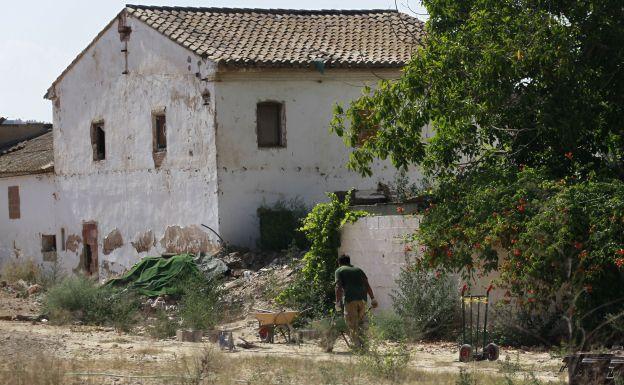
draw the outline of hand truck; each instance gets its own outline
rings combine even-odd
[[[487,324],[488,318],[489,296],[493,286],[489,286],[485,295],[474,295],[466,294],[468,288],[465,284],[461,291],[462,323],[462,335],[463,341],[459,351],[459,359],[461,362],[480,361],[485,360],[494,361],[498,359],[500,351],[499,347],[495,344],[491,342],[486,345],[487,341]],[[483,325],[481,329],[480,322],[482,304],[484,305],[483,318]],[[479,351],[479,342],[483,343]],[[482,339],[479,338],[482,329],[481,335]],[[468,328],[466,324],[468,321]]]

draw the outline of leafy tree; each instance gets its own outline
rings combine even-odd
[[[363,96],[346,107],[336,106],[332,128],[352,149],[348,167],[370,176],[373,158],[390,159],[400,169],[416,163],[435,184],[431,192],[435,203],[426,210],[421,230],[414,239],[426,246],[420,262],[426,266],[461,271],[469,277],[477,268],[502,270],[501,283],[529,306],[551,306],[556,301],[570,324],[600,329],[608,313],[622,309],[624,253],[624,85],[624,7],[620,1],[438,0],[423,0],[430,14],[422,44],[398,80],[382,82],[376,90],[366,89]],[[364,132],[369,133],[363,144],[359,140]]]

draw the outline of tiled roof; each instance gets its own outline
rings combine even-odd
[[[25,141],[24,141],[4,151],[0,152],[0,177],[34,174],[53,172],[53,135],[51,130],[39,136]]]
[[[252,9],[168,7],[126,5],[128,13],[146,23],[174,41],[201,56],[221,64],[232,66],[308,67],[322,61],[325,67],[399,67],[405,65],[414,50],[421,44],[424,24],[416,18],[393,10],[313,10]]]

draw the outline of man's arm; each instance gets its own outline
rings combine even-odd
[[[336,305],[339,306],[342,302],[343,293],[343,289],[342,285],[338,280],[336,283],[335,291],[336,301]]]
[[[342,310],[342,301],[344,289],[343,288],[342,283],[339,276],[338,271],[336,271],[335,276],[335,307],[336,311],[338,311]]]
[[[378,303],[374,297],[374,294],[372,289],[370,285],[366,276],[365,274],[364,277],[364,281],[367,293],[371,300],[371,305],[374,309],[375,308],[378,306]]]

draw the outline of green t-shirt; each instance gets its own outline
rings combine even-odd
[[[345,299],[345,303],[358,300],[367,301],[367,292],[365,283],[367,280],[365,273],[360,268],[349,265],[342,265],[335,272],[335,277],[336,283],[340,283],[343,289]]]

